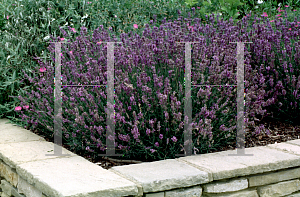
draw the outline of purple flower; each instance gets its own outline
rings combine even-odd
[[[174,136],[170,139],[174,142],[177,142],[177,138]]]
[[[283,89],[282,92],[283,95],[286,95],[286,90]]]
[[[110,136],[109,134],[108,139],[112,141],[114,140],[114,137],[111,135]]]
[[[87,145],[86,150],[90,152],[94,152],[94,150],[91,150],[89,146],[88,147]]]
[[[146,134],[149,136],[151,132],[151,130],[150,129],[146,129]]]
[[[134,96],[131,96],[130,99],[131,102],[135,101],[134,100]]]
[[[73,133],[72,131],[72,137],[75,138],[76,137],[76,133]]]
[[[155,146],[159,147],[159,143],[157,142],[156,141]]]
[[[129,142],[130,138],[130,137],[127,133],[127,135],[118,134],[120,135],[118,136],[120,140],[127,142]]]
[[[159,136],[160,139],[163,139],[163,135],[161,133]]]
[[[168,121],[169,118],[169,116],[168,112],[165,111],[164,114],[165,112],[165,117]]]
[[[152,149],[150,149],[151,153],[153,153],[157,150]]]

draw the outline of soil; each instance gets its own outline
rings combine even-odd
[[[275,120],[270,117],[266,117],[260,121],[259,124],[264,124],[266,128],[271,132],[269,136],[263,133],[262,134],[251,136],[252,131],[248,132],[245,137],[245,148],[254,147],[264,146],[268,144],[272,144],[284,142],[292,140],[299,139],[300,137],[300,125],[290,124]],[[91,158],[83,153],[76,152],[76,154],[105,169],[110,169],[111,167],[118,166],[134,164],[145,162],[153,162],[150,160],[145,160],[141,161],[133,160],[122,160],[105,157]],[[217,150],[209,150],[208,154],[211,153],[229,150],[236,150],[236,142],[234,142],[223,147]],[[37,130],[32,131],[38,135],[45,138],[45,140],[49,142],[53,142],[53,139],[49,139],[40,134]],[[62,144],[63,147],[72,152],[68,145]]]

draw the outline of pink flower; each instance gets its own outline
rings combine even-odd
[[[285,10],[281,10],[280,7],[276,10],[279,12],[283,12]]]
[[[72,31],[75,32],[76,32],[75,28],[71,28]]]
[[[191,27],[193,33],[194,31],[193,26],[189,26],[189,30]]]
[[[292,11],[296,11],[298,10],[294,10]]]
[[[295,25],[295,27],[298,27],[298,25]]]
[[[49,11],[51,8],[48,8]]]
[[[275,15],[279,17],[280,16],[282,15],[280,13],[279,15]]]
[[[288,29],[291,30],[291,28]]]
[[[193,28],[193,26],[189,26],[189,23],[187,23],[188,28],[190,29],[191,27],[192,31],[194,31]]]
[[[265,12],[264,11],[262,16],[268,17],[267,13]]]
[[[287,5],[285,5],[285,7],[290,7]]]
[[[272,22],[274,22],[274,20],[269,21]]]
[[[197,9],[200,9],[200,7],[197,7]]]
[[[16,112],[17,111],[20,111],[22,108],[19,106],[15,107]]]
[[[23,106],[24,109],[28,109],[29,108],[28,104],[27,106]]]
[[[70,52],[72,54],[73,54],[71,50]]]
[[[9,16],[7,16],[7,19],[9,19]]]
[[[135,27],[133,28],[138,28],[138,25],[136,24],[132,25]]]
[[[101,45],[101,41],[103,40],[100,40],[100,42],[97,42],[97,45]]]
[[[65,38],[61,38],[61,41],[65,40],[63,39]]]
[[[41,73],[42,72],[45,72],[46,70],[46,68],[44,67],[39,69]]]

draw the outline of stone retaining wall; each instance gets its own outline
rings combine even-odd
[[[161,192],[143,194],[143,196],[148,197],[210,197],[216,196],[221,197],[272,197],[277,196],[296,197],[300,197],[300,166],[295,168],[292,168],[249,176],[213,181],[209,183],[186,188],[175,189]],[[16,171],[0,160],[0,173],[1,177],[0,194],[1,197],[45,197],[47,196],[19,176]]]
[[[300,140],[295,140],[259,147],[244,148],[247,156],[237,155],[238,150],[231,150],[158,161],[120,166],[115,166],[107,170],[63,148],[61,153],[65,156],[53,155],[48,156],[53,150],[56,145],[50,142],[46,142],[43,138],[23,128],[6,124],[7,120],[0,119],[0,197],[136,197],[140,196],[147,197],[208,197],[212,196],[231,197],[300,197]]]
[[[243,177],[227,179],[215,181],[205,184],[191,187],[172,190],[163,192],[148,194],[144,195],[147,197],[215,197],[213,196],[222,197],[273,197],[277,196],[294,197],[300,197],[300,167],[297,168],[287,169],[274,172],[263,173],[258,175],[247,176]]]
[[[19,197],[34,197],[36,196],[45,197],[40,191],[23,179],[18,175],[15,169],[13,169],[2,161],[1,159],[0,162],[0,178],[1,182],[0,187],[0,196],[3,197],[12,197],[10,196]]]

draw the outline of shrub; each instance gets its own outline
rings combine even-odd
[[[20,1],[2,0],[0,6],[0,47],[3,49],[0,53],[0,74],[5,73],[0,76],[0,94],[2,98],[0,98],[0,117],[7,116],[16,115],[14,109],[18,104],[7,96],[10,95],[17,96],[27,91],[29,83],[24,84],[20,84],[20,80],[24,78],[23,70],[29,77],[39,65],[37,61],[33,57],[39,56],[44,58],[48,61],[51,61],[51,57],[46,55],[50,35],[57,37],[58,36],[62,37],[59,27],[65,27],[69,26],[77,30],[84,26],[91,30],[95,29],[101,25],[105,28],[111,27],[116,34],[127,33],[135,29],[131,26],[136,23],[140,28],[151,20],[155,20],[155,16],[160,22],[164,17],[177,19],[177,13],[178,7],[183,10],[182,14],[187,16],[188,9],[180,6],[179,2],[175,1],[170,5],[165,2],[157,3],[148,3],[136,2],[132,3],[132,0],[113,2],[109,0],[98,0],[91,3],[86,1],[78,0],[71,1],[67,0],[48,0],[26,0]],[[88,35],[92,35],[92,32],[88,30]],[[31,89],[36,91],[36,87],[30,87]],[[141,35],[139,28],[136,32]],[[74,38],[80,35],[75,33]],[[12,79],[14,74],[16,78]],[[113,33],[109,32],[110,36]]]
[[[231,65],[236,65],[236,45],[228,43],[236,41],[244,41],[255,35],[245,31],[248,25],[247,17],[235,27],[231,21],[217,20],[216,28],[212,25],[201,25],[201,19],[183,19],[179,17],[177,21],[168,23],[164,20],[159,28],[153,25],[152,32],[148,24],[144,30],[142,38],[136,34],[121,34],[120,40],[116,36],[112,40],[102,27],[95,30],[92,39],[87,34],[87,28],[81,27],[81,36],[72,41],[70,36],[62,29],[61,30],[68,44],[62,44],[62,84],[105,84],[106,56],[107,45],[99,45],[98,41],[122,41],[126,46],[115,44],[115,75],[119,80],[115,80],[115,93],[116,141],[117,153],[123,153],[125,158],[145,159],[150,158],[156,160],[172,158],[182,150],[183,144],[184,107],[184,93],[182,84],[184,84],[184,46],[176,46],[175,41],[197,41],[201,43],[193,46],[192,63],[194,69],[204,73],[204,78],[199,76],[197,72],[192,72],[192,84],[236,84],[235,70]],[[193,142],[192,147],[200,153],[219,147],[236,140],[236,103],[234,87],[210,87],[206,88],[192,87],[193,131]],[[94,156],[105,151],[105,142],[108,137],[104,137],[106,123],[105,92],[94,86],[90,92],[83,88],[63,88],[63,138],[73,149],[78,150],[82,149]],[[30,91],[26,97],[18,96],[22,106],[27,106],[21,116],[27,129],[33,129],[40,126],[48,129],[48,133],[53,132],[53,113],[54,103],[52,98],[53,92],[52,82],[54,75],[53,64],[39,61],[43,73],[33,79],[24,74],[40,91]],[[256,117],[265,115],[266,110],[261,108],[276,103],[276,97],[267,98],[266,85],[269,76],[262,75],[249,61],[253,60],[248,52],[251,47],[245,47],[245,78],[246,108],[245,112],[246,126],[253,126],[257,134],[264,130],[263,125],[255,126]],[[257,43],[265,41],[253,40],[253,46],[257,47],[252,50],[258,58],[257,51],[266,50]],[[93,71],[96,67],[104,76],[98,76]],[[49,52],[54,53],[54,43],[49,46]],[[261,32],[261,25],[253,24],[258,28],[257,37]],[[51,37],[53,41],[60,41],[61,37],[57,38]],[[211,24],[215,21],[214,17],[210,17]],[[280,91],[282,86],[278,86],[275,91]],[[132,84],[132,88],[125,85]]]
[[[299,101],[300,93],[299,95],[300,81],[300,58],[299,47],[300,25],[299,21],[296,16],[294,22],[283,21],[283,19],[275,20],[275,28],[273,29],[270,22],[274,22],[263,16],[264,25],[254,25],[249,34],[253,37],[254,43],[250,45],[251,47],[250,51],[253,51],[253,62],[257,62],[251,69],[256,70],[265,78],[266,86],[265,90],[267,98],[274,98],[277,102],[265,108],[271,113],[274,118],[289,122],[296,122],[299,118]],[[287,17],[287,13],[285,10],[285,17]],[[260,23],[260,18],[256,20]]]

